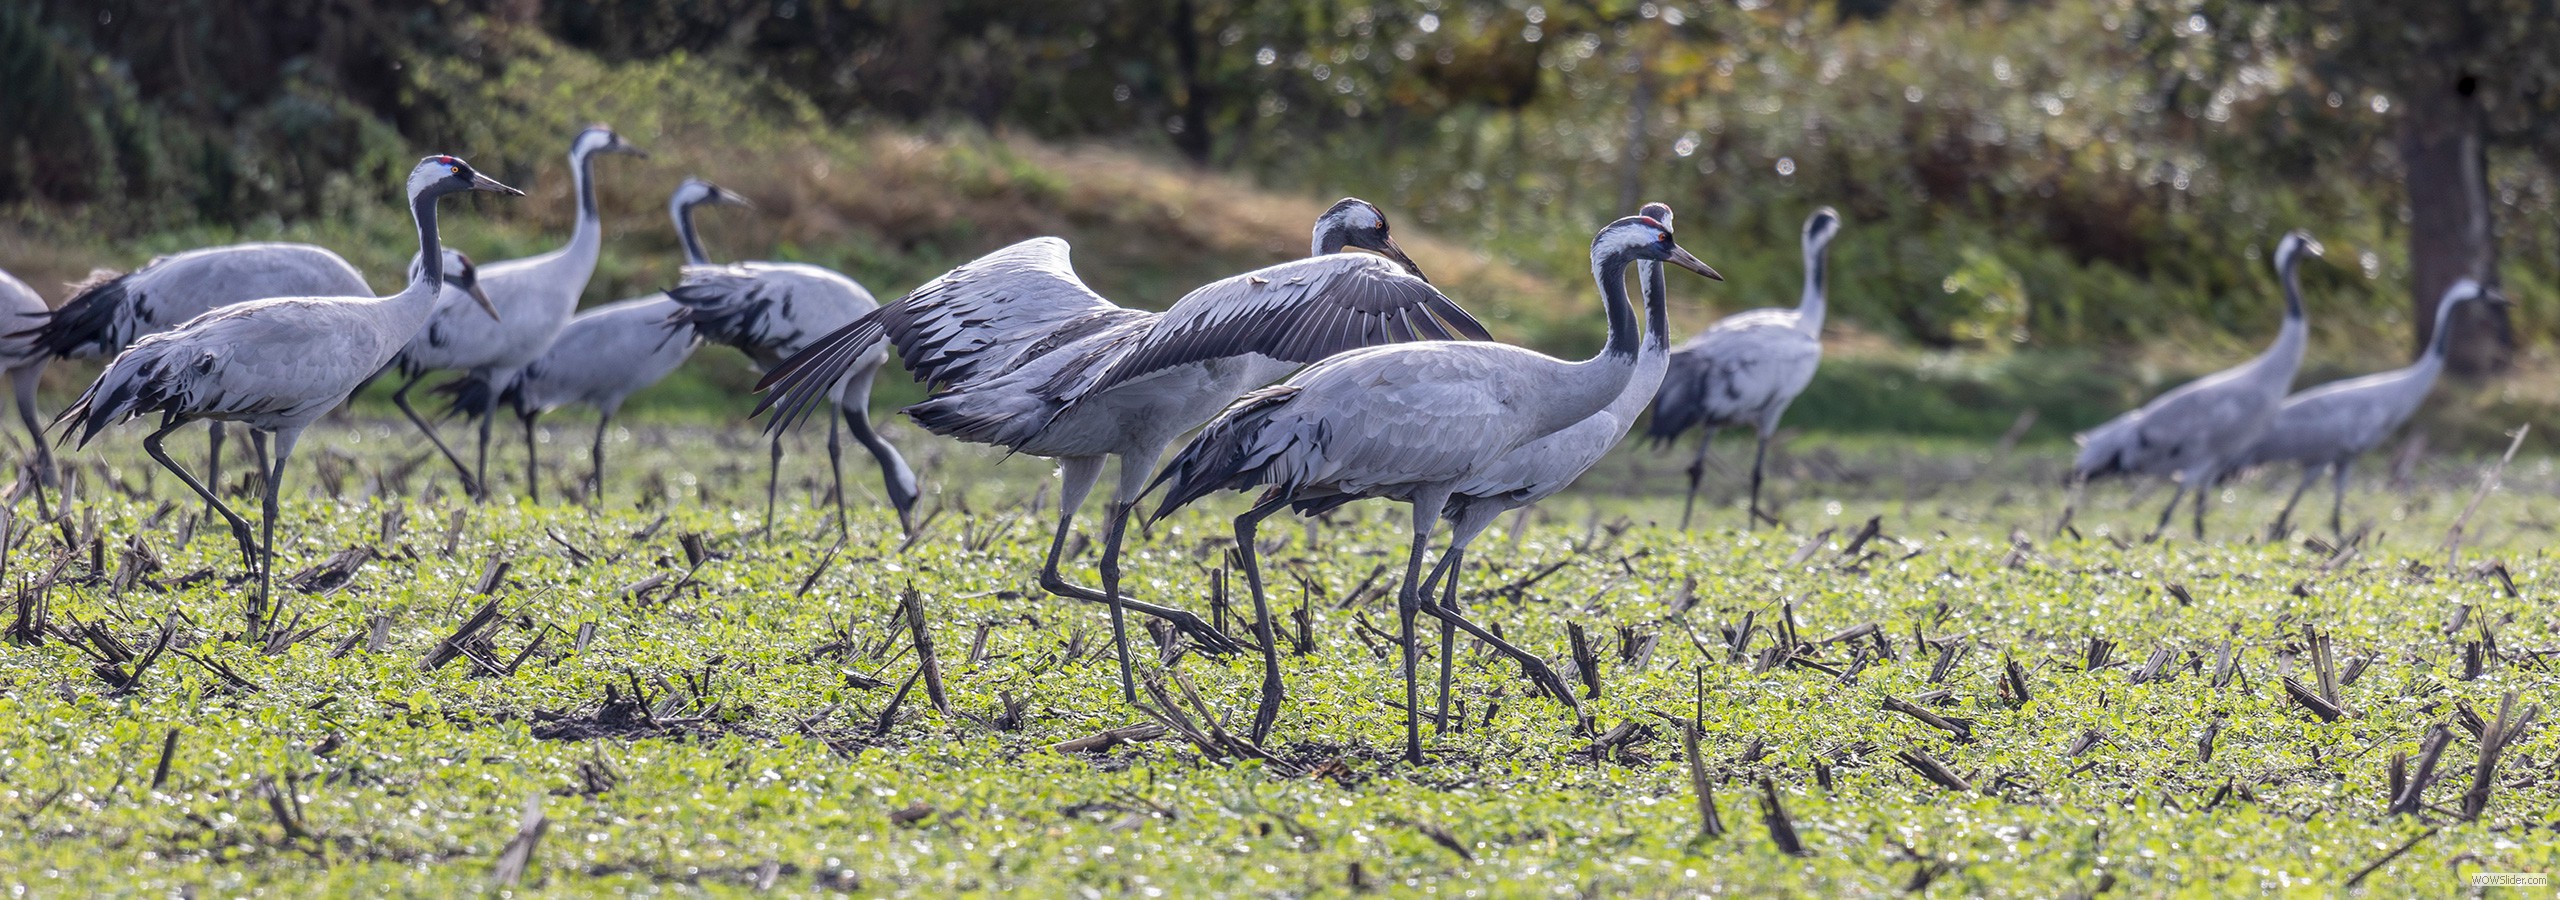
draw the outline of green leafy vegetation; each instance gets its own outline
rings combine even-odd
[[[1357,505],[1318,527],[1264,529],[1290,700],[1260,748],[1143,730],[1118,743],[1091,738],[1152,720],[1120,704],[1102,610],[1047,597],[1031,583],[1051,514],[1045,466],[896,433],[928,474],[927,525],[911,546],[858,478],[851,536],[837,543],[811,441],[790,459],[779,530],[757,534],[762,476],[752,442],[733,431],[639,425],[616,437],[616,478],[601,505],[469,504],[399,425],[362,421],[320,432],[288,479],[280,576],[361,547],[371,559],[285,592],[283,638],[242,644],[235,548],[121,433],[78,455],[66,517],[47,521],[22,488],[10,506],[0,678],[0,882],[38,895],[178,891],[455,895],[502,885],[557,896],[654,889],[804,894],[1389,892],[1871,894],[1912,887],[1969,896],[2459,893],[2475,872],[2553,872],[2556,733],[2536,717],[2482,782],[2474,767],[2510,693],[2510,726],[2552,695],[2551,462],[2519,458],[2469,520],[2458,553],[2441,545],[2491,458],[2421,455],[2351,498],[2352,543],[2251,540],[2291,479],[2244,480],[2216,497],[2217,544],[2134,542],[2159,496],[2100,490],[2070,536],[2050,537],[2058,460],[1955,444],[1797,442],[1773,468],[1784,528],[1740,532],[1730,471],[1704,530],[1672,532],[1681,460],[1624,452],[1570,492],[1478,544],[1464,605],[1562,667],[1579,630],[1589,650],[1588,730],[1468,639],[1456,643],[1458,733],[1427,735],[1428,766],[1401,765],[1391,645],[1402,511]],[[1179,515],[1133,545],[1130,590],[1244,626],[1241,580],[1219,577],[1233,502]],[[1250,718],[1258,662],[1164,649],[1141,630],[1134,646],[1192,729],[1236,734]],[[1723,834],[1703,838],[1680,723],[1692,723]],[[921,603],[947,708],[937,709],[901,604]],[[574,490],[583,462],[555,449],[546,496]],[[1763,810],[1773,795],[1804,856],[1784,851]],[[2392,814],[2394,783],[2422,783],[2408,814]],[[584,445],[574,423],[549,432],[554,448]]]

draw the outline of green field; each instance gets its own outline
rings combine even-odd
[[[1262,533],[1290,698],[1269,741],[1245,744],[1260,662],[1135,639],[1140,668],[1177,706],[1146,713],[1120,703],[1104,612],[1044,595],[1032,583],[1056,493],[1046,467],[891,429],[928,482],[923,535],[908,546],[855,464],[852,536],[836,545],[817,440],[795,442],[776,531],[761,534],[762,452],[745,428],[650,423],[616,435],[614,483],[594,509],[564,498],[584,466],[585,424],[566,416],[548,430],[546,504],[471,505],[403,428],[371,421],[316,429],[288,478],[280,576],[354,547],[373,554],[352,576],[285,590],[284,636],[243,644],[236,551],[124,430],[77,454],[68,515],[46,522],[24,488],[12,494],[0,672],[1,881],[16,895],[461,895],[506,888],[533,893],[1195,895],[1804,893],[1992,896],[2467,893],[2473,873],[2559,871],[2560,741],[2542,711],[2482,777],[2480,732],[2524,718],[2554,687],[2554,460],[2528,451],[2472,515],[2458,553],[2444,539],[2496,456],[2470,451],[2367,461],[2343,550],[2310,536],[2257,541],[2290,476],[2245,479],[2217,495],[2214,543],[2138,541],[2163,495],[2109,485],[2082,508],[2079,537],[2052,537],[2062,449],[1802,436],[1778,456],[1783,529],[1740,531],[1734,440],[1698,531],[1677,533],[1681,457],[1623,450],[1574,490],[1478,542],[1466,606],[1563,670],[1577,625],[1588,641],[1587,731],[1471,640],[1456,644],[1458,731],[1425,734],[1428,765],[1402,764],[1393,643],[1403,510],[1362,504],[1312,528],[1277,518]],[[1131,591],[1248,627],[1241,579],[1218,586],[1234,499],[1178,515],[1133,545]],[[948,708],[936,709],[900,606],[907,595],[922,607]],[[1082,751],[1055,746],[1170,715],[1184,724],[1161,736]],[[1681,729],[1690,724],[1723,834],[1704,837]],[[2326,722],[2285,686],[2320,696],[2325,675],[2344,714]],[[506,440],[500,489],[521,496],[521,448]],[[2393,784],[2421,786],[2395,816]]]

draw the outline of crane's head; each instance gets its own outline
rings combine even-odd
[[[423,158],[408,179],[408,192],[413,199],[469,191],[483,191],[523,197],[522,191],[506,186],[478,173],[467,163],[457,157],[438,155]]]
[[[2495,289],[2484,286],[2475,279],[2466,277],[2458,280],[2449,286],[2440,301],[2440,305],[2448,307],[2465,302],[2478,301],[2497,306],[2511,305],[2510,301]]]
[[[1673,210],[1666,204],[1658,201],[1644,204],[1638,212],[1638,216],[1653,219],[1669,229],[1673,224]]]
[[[2288,270],[2295,266],[2304,254],[2316,257],[2322,256],[2325,250],[2307,231],[2298,229],[2289,232],[2280,238],[2275,251],[2274,262],[2279,272]]]
[[[699,205],[726,205],[753,208],[754,204],[743,196],[700,178],[687,178],[676,190],[671,199],[671,203],[678,208],[688,208]]]
[[[626,141],[609,127],[601,124],[593,124],[582,131],[573,141],[570,155],[573,160],[579,160],[598,153],[636,155],[644,158],[649,155],[640,148]]]
[[[1803,227],[1802,239],[1803,245],[1808,252],[1818,253],[1825,249],[1839,231],[1841,220],[1835,209],[1826,206],[1818,209],[1809,216]]]
[[[452,248],[442,248],[441,279],[446,289],[459,291],[471,298],[494,320],[502,321],[500,315],[478,280],[475,264],[464,252]],[[409,272],[414,280],[420,273],[424,257],[413,254]]]
[[[1642,260],[1664,262],[1685,268],[1714,280],[1724,280],[1719,273],[1676,244],[1669,226],[1652,217],[1639,215],[1620,219],[1603,228],[1594,239],[1591,252],[1595,266],[1607,262],[1630,263]]]
[[[1427,282],[1428,278],[1392,238],[1386,218],[1378,208],[1364,200],[1347,197],[1338,201],[1318,218],[1313,230],[1313,255],[1323,255],[1353,250],[1372,252],[1396,262],[1414,276]]]

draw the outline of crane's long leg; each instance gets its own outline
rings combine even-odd
[[[600,508],[604,491],[605,443],[613,412],[608,409],[602,412],[595,434],[591,454],[593,469],[590,482],[592,503]]]
[[[1439,617],[1439,670],[1435,726],[1435,734],[1444,734],[1452,731],[1450,714],[1455,644],[1455,626],[1445,618]],[[1454,613],[1458,608],[1458,589],[1455,574],[1463,562],[1464,551],[1453,542],[1452,547],[1444,553],[1425,583],[1422,592],[1427,599],[1436,585],[1443,590],[1440,608]]]
[[[475,501],[486,499],[480,483],[458,457],[441,438],[435,427],[415,410],[408,400],[408,392],[426,376],[424,372],[408,377],[393,393],[392,400],[404,414],[429,440],[454,469],[467,495]]]
[[[1449,551],[1444,554],[1440,569],[1446,573],[1425,581],[1424,596],[1429,595],[1437,578],[1446,577],[1450,581],[1444,586],[1446,601],[1441,606],[1424,606],[1424,612],[1492,647],[1521,665],[1527,679],[1566,706],[1578,728],[1583,724],[1581,709],[1570,687],[1542,658],[1495,635],[1465,617],[1456,604],[1458,576],[1462,573],[1465,551],[1477,534],[1498,517],[1498,512],[1490,512],[1478,519],[1475,515],[1465,516],[1453,526],[1453,537]],[[1444,644],[1442,701],[1445,713],[1448,671],[1447,660],[1448,645]]]
[[[2196,540],[2203,543],[2206,539],[2205,519],[2213,487],[2219,479],[2219,472],[2199,480],[2198,488],[2189,502],[2193,523],[2193,532]]]
[[[1689,528],[1696,499],[1700,489],[1712,440],[1716,432],[1715,428],[1707,427],[1703,429],[1695,457],[1687,469],[1688,489],[1684,504],[1680,527],[1684,531]]]
[[[478,449],[474,476],[474,480],[486,490],[486,486],[490,484],[487,477],[487,464],[493,429],[495,409],[491,409],[479,417]]]
[[[2180,501],[2188,491],[2188,485],[2182,480],[2175,484],[2172,496],[2163,510],[2153,532],[2147,536],[2145,540],[2156,540],[2164,534]]]
[[[1749,524],[1755,527],[1763,520],[1773,526],[1782,524],[1778,518],[1762,511],[1760,500],[1766,454],[1772,436],[1768,429],[1761,429],[1758,435],[1750,482],[1749,510],[1750,520]]]
[[[837,405],[852,436],[872,455],[882,471],[884,491],[896,512],[904,532],[913,533],[914,513],[919,493],[917,477],[899,452],[876,432],[871,423],[868,404],[875,368],[848,379],[842,393],[843,401]]]
[[[764,532],[769,539],[772,530],[778,486],[779,468],[783,455],[781,434],[778,432],[771,436],[767,498],[764,521]]]
[[[267,440],[260,440],[260,432],[251,430],[253,442],[259,445],[264,478],[263,542],[265,555],[261,569],[260,606],[271,608],[271,594],[273,567],[276,556],[274,533],[279,514],[279,501],[281,478],[301,434],[301,428],[288,428],[275,433],[273,437],[273,459],[271,465],[265,462]],[[266,622],[253,622],[253,637],[265,628]],[[260,614],[274,619],[274,613],[263,609]]]
[[[223,490],[220,470],[221,452],[225,437],[225,430],[221,421],[208,421],[206,484],[217,492]]]
[[[2053,530],[2054,536],[2059,537],[2070,529],[2078,503],[2081,499],[2088,481],[2076,474],[2066,476],[2065,483],[2066,492],[2064,508]]]
[[[1447,488],[1427,488],[1414,497],[1412,512],[1412,540],[1403,582],[1398,589],[1399,643],[1402,653],[1403,698],[1405,707],[1405,759],[1418,766],[1424,762],[1419,739],[1418,650],[1416,639],[1416,617],[1423,605],[1420,596],[1423,573],[1423,560],[1449,495]]]
[[[1276,492],[1234,519],[1234,531],[1237,542],[1238,566],[1244,577],[1254,605],[1255,614],[1254,637],[1262,646],[1264,677],[1251,735],[1253,743],[1260,744],[1270,732],[1285,694],[1279,663],[1274,629],[1259,569],[1256,531],[1260,522],[1288,504],[1290,496]]]
[[[527,487],[530,501],[536,505],[540,504],[539,474],[536,425],[539,413],[529,413],[520,416],[527,453]],[[495,412],[493,408],[489,414],[493,419]]]
[[[1141,463],[1136,455],[1123,455],[1113,498],[1106,508],[1108,523],[1104,548],[1098,567],[1111,620],[1115,650],[1119,658],[1120,673],[1125,700],[1134,707],[1136,700],[1126,629],[1124,604],[1120,596],[1120,558],[1128,521],[1145,483],[1147,463]],[[1154,454],[1146,454],[1147,461],[1152,462]]]
[[[2318,463],[2310,463],[2305,465],[2301,478],[2274,523],[2269,527],[2269,540],[2281,540],[2288,530],[2290,516],[2303,495],[2317,479],[2324,467]]]
[[[836,519],[840,535],[849,534],[842,470],[841,423],[843,417],[840,405],[831,403],[827,446]]]
[[[272,487],[274,481],[266,433],[256,428],[246,428],[261,489],[262,510],[258,591],[245,602],[245,640],[256,642],[261,640],[270,617],[268,609],[272,591],[273,530],[276,513],[276,494]]]
[[[2336,461],[2332,466],[2333,493],[2332,531],[2343,544],[2345,533],[2343,529],[2343,502],[2352,458]]]
[[[1104,462],[1102,457],[1058,458],[1061,475],[1060,512],[1047,557],[1039,575],[1039,585],[1053,595],[1078,601],[1101,604],[1110,602],[1102,592],[1066,582],[1058,571],[1065,542],[1072,529],[1075,513],[1099,478]],[[1234,641],[1191,612],[1123,597],[1118,602],[1121,607],[1166,621],[1199,641],[1204,651],[1219,654],[1235,652],[1239,649]]]
[[[244,565],[254,566],[257,562],[258,551],[248,522],[225,504],[209,489],[193,475],[169,457],[162,445],[165,436],[184,424],[183,420],[172,418],[164,421],[163,426],[144,438],[143,443],[148,454],[211,505],[215,512],[225,519],[241,549]]]
[[[34,454],[37,484],[40,488],[53,485],[57,480],[55,465],[43,426],[37,413],[37,391],[44,363],[39,361],[10,371],[9,375],[19,417],[30,435]]]

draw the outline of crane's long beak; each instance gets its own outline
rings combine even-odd
[[[524,192],[496,181],[475,171],[472,175],[470,190],[490,192],[520,197],[525,196]]]
[[[1684,249],[1674,246],[1670,254],[1664,261],[1700,274],[1712,280],[1723,281],[1723,276],[1715,270]]]
[[[487,314],[495,321],[504,322],[498,310],[476,280],[466,286],[468,293]]]
[[[1387,237],[1382,242],[1381,254],[1398,263],[1416,278],[1429,284],[1430,280],[1417,263],[1406,254],[1392,237]]]
[[[711,202],[723,205],[730,205],[752,209],[756,208],[755,204],[744,196],[724,188],[715,187]]]

